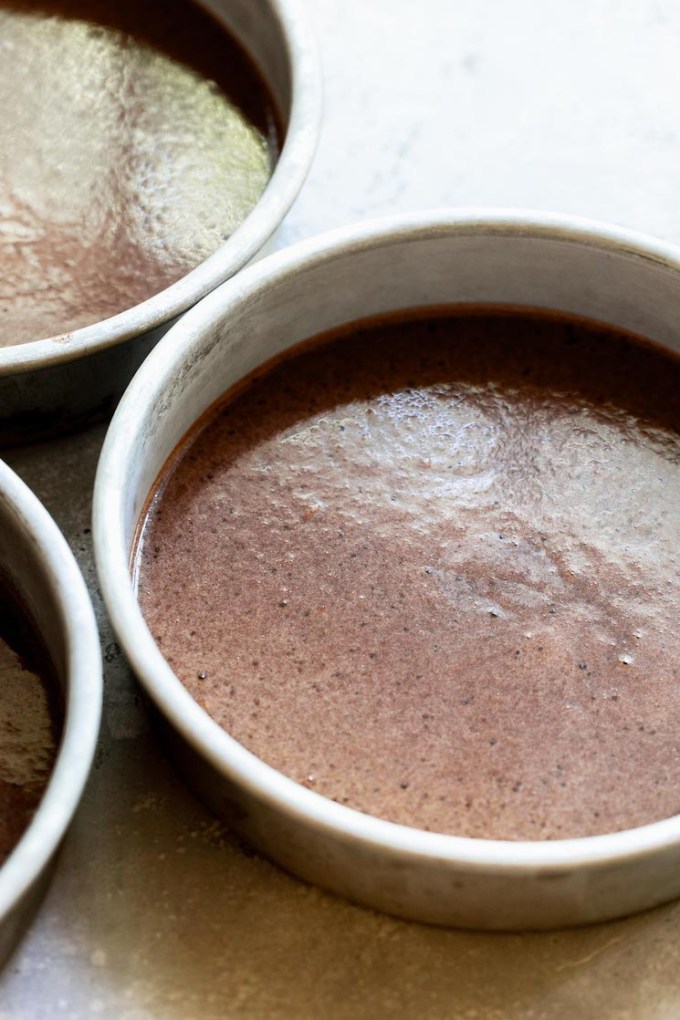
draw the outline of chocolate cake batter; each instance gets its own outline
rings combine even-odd
[[[263,84],[239,47],[199,6],[187,0],[0,0],[0,347],[69,332],[129,308],[171,285],[211,254],[243,221],[266,186],[278,148],[274,112]]]
[[[30,620],[4,586],[0,585],[0,864],[8,856],[29,823],[41,798],[55,759],[57,741],[56,710],[53,684],[46,653]]]
[[[143,531],[139,561],[141,606],[161,649],[194,698],[238,741],[291,778],[336,801],[389,820],[440,832],[500,839],[551,839],[609,832],[648,823],[680,810],[680,359],[634,338],[584,322],[488,308],[370,323],[273,366],[213,413],[168,469]]]

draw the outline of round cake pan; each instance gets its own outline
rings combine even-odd
[[[680,260],[674,248],[622,230],[570,218],[525,213],[468,211],[405,217],[350,228],[304,243],[252,266],[207,298],[177,325],[142,367],[119,406],[105,443],[95,486],[94,538],[100,582],[118,636],[155,709],[176,764],[203,799],[265,854],[295,874],[356,901],[403,917],[440,924],[491,929],[542,929],[595,922],[641,910],[680,895],[680,816],[615,834],[556,841],[497,841],[442,835],[390,823],[345,807],[293,782],[258,759],[227,734],[193,701],[156,646],[140,612],[130,571],[131,554],[141,513],[168,456],[195,422],[224,392],[265,362],[308,337],[357,319],[402,309],[459,304],[489,304],[550,309],[581,316],[640,334],[680,351]]]
[[[42,638],[58,682],[63,711],[63,722],[57,757],[43,797],[30,824],[0,870],[0,964],[7,958],[38,906],[48,883],[58,850],[80,800],[93,760],[99,727],[102,699],[102,666],[97,627],[85,584],[69,547],[49,514],[21,480],[0,460],[0,578],[9,585],[28,612]]]
[[[142,303],[98,323],[59,336],[0,348],[0,444],[20,443],[71,429],[111,412],[136,369],[176,318],[250,261],[279,226],[305,180],[316,146],[321,111],[320,78],[315,49],[301,0],[212,0],[204,5],[244,48],[261,72],[282,119],[283,146],[271,178],[260,199],[241,226],[212,255],[176,283]]]

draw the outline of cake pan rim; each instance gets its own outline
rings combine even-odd
[[[447,861],[494,874],[548,874],[560,869],[610,865],[651,856],[670,848],[680,848],[680,815],[617,832],[559,840],[490,840],[435,833],[393,823],[336,803],[284,776],[236,742],[197,704],[166,663],[145,624],[134,594],[126,560],[113,550],[125,546],[121,515],[125,453],[142,413],[141,404],[148,404],[202,333],[229,308],[266,287],[284,286],[287,276],[308,267],[372,248],[451,233],[513,237],[535,237],[577,243],[652,262],[676,272],[680,286],[680,248],[629,229],[575,216],[517,209],[449,209],[393,215],[344,227],[301,242],[250,267],[208,296],[170,331],[132,381],[115,414],[103,448],[94,492],[94,534],[96,562],[104,597],[114,625],[133,668],[162,714],[195,750],[229,778],[290,816],[345,838],[414,857]]]
[[[39,561],[45,587],[59,609],[66,649],[63,726],[53,768],[33,818],[0,869],[0,925],[40,879],[60,845],[78,807],[94,760],[102,709],[102,664],[98,630],[91,602],[81,572],[65,539],[53,519],[34,493],[4,462],[0,459],[0,520],[13,519],[14,526],[21,529],[30,542]]]
[[[291,104],[283,146],[265,189],[242,224],[209,256],[173,284],[147,299],[115,315],[58,335],[0,347],[0,379],[62,365],[124,344],[172,322],[244,267],[261,249],[281,224],[307,177],[316,149],[321,119],[322,94],[320,65],[312,30],[301,0],[266,0],[283,33],[291,78]]]

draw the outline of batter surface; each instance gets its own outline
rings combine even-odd
[[[32,624],[5,588],[0,586],[0,864],[7,857],[31,820],[41,798],[55,759],[57,739],[53,694],[50,690],[46,654]]]
[[[185,0],[0,0],[0,347],[59,335],[128,309],[174,283],[213,252],[243,221],[266,187],[277,152],[274,112],[263,84],[239,47],[198,5]]]
[[[680,806],[680,360],[631,337],[592,325],[538,314],[465,310],[437,316],[370,323],[280,362],[223,405],[171,463],[152,506],[141,538],[139,597],[147,621],[168,661],[194,697],[236,740],[291,778],[343,804],[398,822],[441,832],[500,839],[553,839],[614,831],[671,816]]]

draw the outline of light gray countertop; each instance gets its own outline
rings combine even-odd
[[[89,788],[41,913],[0,979],[0,1020],[103,1017],[109,1020],[214,1020],[233,1017],[317,1019],[411,1017],[454,1020],[669,1020],[680,1016],[680,905],[671,905],[626,921],[576,931],[530,935],[489,935],[440,930],[383,917],[308,887],[242,847],[190,794],[169,767],[148,728],[135,687],[102,610],[92,563],[89,529],[90,493],[104,427],[49,444],[13,451],[6,458],[46,503],[73,545],[95,598],[105,655],[106,703],[100,750]],[[498,205],[540,208],[596,217],[680,242],[680,7],[671,0],[378,0],[306,0],[317,29],[325,80],[325,116],[318,156],[303,192],[270,249],[362,217],[440,205]]]

